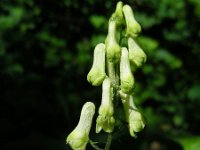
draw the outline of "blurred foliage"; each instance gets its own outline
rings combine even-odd
[[[178,142],[183,146],[184,150],[195,150],[199,149],[200,145],[200,141],[199,143],[200,139],[200,137],[197,137],[193,136],[191,137],[180,137],[177,139],[177,143]]]
[[[103,42],[107,33],[108,20],[115,7],[117,1],[95,0],[63,0],[59,1],[49,0],[0,0],[0,62],[1,72],[0,76],[1,86],[1,100],[0,110],[2,111],[0,134],[2,140],[1,147],[7,149],[12,148],[31,149],[64,149],[68,148],[65,144],[65,138],[77,123],[81,107],[85,101],[94,101],[98,105],[100,104],[101,94],[101,87],[95,89],[87,83],[86,76],[91,66],[94,46],[99,42]],[[130,146],[140,150],[172,149],[197,150],[200,142],[200,132],[199,128],[200,120],[199,110],[200,104],[200,73],[198,68],[200,68],[200,31],[199,27],[200,23],[200,0],[180,0],[176,1],[166,0],[127,0],[123,3],[129,3],[134,10],[136,19],[142,25],[143,31],[138,41],[141,46],[147,54],[148,60],[144,66],[136,71],[135,76],[136,80],[135,101],[145,116],[147,123],[145,131],[140,134],[137,139],[132,139],[129,135],[125,125],[118,125],[115,127],[122,132],[115,134],[112,149],[121,149],[125,146]],[[97,140],[104,140],[104,134],[100,134]]]

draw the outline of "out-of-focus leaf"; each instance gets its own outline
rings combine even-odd
[[[91,46],[94,47],[99,43],[104,43],[105,41],[106,35],[103,35],[99,34],[101,35],[96,35],[91,38]]]
[[[179,68],[183,65],[182,64],[181,60],[176,57],[173,55],[168,51],[163,49],[159,49],[159,50],[156,54],[156,59],[159,61],[163,61],[168,65],[169,65],[171,69],[174,69]]]
[[[138,41],[142,48],[144,48],[144,51],[148,53],[152,53],[157,49],[159,44],[157,40],[156,42],[156,40],[149,37],[141,36],[143,37],[139,37],[138,40]]]
[[[198,150],[200,147],[200,137],[198,136],[194,136],[190,137],[180,137],[175,140],[179,143],[180,143],[184,150]]]
[[[23,8],[19,7],[10,7],[9,14],[8,16],[0,16],[0,27],[1,31],[2,29],[6,30],[4,29],[9,29],[13,27],[18,23],[19,23],[23,16],[25,12],[24,12]]]
[[[97,29],[102,27],[102,25],[104,25],[108,22],[106,18],[104,16],[98,15],[93,15],[90,17],[90,21],[92,25],[96,28],[97,28]]]
[[[190,0],[190,1],[193,5],[194,7],[195,13],[200,19],[200,1],[198,0]]]
[[[194,100],[199,100],[200,98],[200,85],[195,85],[193,86],[189,89],[188,94],[189,99]]]
[[[176,126],[180,126],[183,122],[184,121],[182,116],[178,115],[175,115],[173,118],[174,123]]]
[[[160,115],[153,113],[155,112],[151,109],[153,108],[148,107],[150,108],[145,109],[144,111],[144,115],[146,122],[147,120],[147,125],[145,126],[150,127],[152,128],[150,129],[154,129],[158,128],[158,124],[159,126],[163,120],[163,119]]]
[[[135,15],[137,16],[136,17],[138,21],[141,25],[143,28],[143,29],[147,29],[152,27],[152,26],[157,24],[159,21],[159,20],[152,16],[148,16],[148,14],[140,13],[139,13]]]
[[[13,64],[9,66],[6,70],[6,73],[12,76],[15,76],[16,74],[20,74],[24,72],[24,69],[22,65],[18,63],[13,63]]]

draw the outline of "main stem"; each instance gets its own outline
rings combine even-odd
[[[105,148],[105,150],[109,150],[111,145],[112,139],[112,134],[110,133],[109,132],[108,136]]]
[[[111,63],[107,61],[107,69],[108,75],[111,81],[111,83],[113,90],[113,102],[117,103],[117,101],[119,98],[118,94],[117,91],[118,93],[119,83],[119,73],[118,64],[112,63]],[[113,134],[109,133],[107,138],[106,147],[105,145],[105,150],[109,150],[112,142],[112,135]]]

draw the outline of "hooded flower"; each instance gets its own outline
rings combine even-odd
[[[119,62],[121,54],[121,49],[118,43],[116,38],[117,34],[117,30],[116,27],[117,29],[116,23],[115,21],[111,19],[109,22],[108,34],[105,41],[106,51],[106,55],[109,62],[114,63]]]
[[[75,129],[69,134],[66,140],[67,144],[69,144],[73,150],[85,150],[87,144],[89,140],[89,133],[91,128],[93,116],[95,112],[95,105],[91,102],[86,102],[83,107],[81,113],[79,122]]]
[[[119,1],[116,6],[116,9],[114,13],[112,14],[111,19],[115,21],[116,21],[117,26],[121,26],[122,25],[124,20],[123,13],[123,2]]]
[[[127,100],[122,101],[124,108],[126,116],[126,121],[127,119],[130,134],[132,137],[136,137],[135,131],[136,132],[140,132],[145,126],[144,120],[142,115],[137,109],[135,105],[133,100],[133,96],[129,96],[129,99]]]
[[[137,67],[141,67],[143,63],[145,63],[147,58],[146,54],[144,52],[135,41],[133,38],[129,37],[128,40],[129,57],[129,59],[131,62],[132,63],[136,65]]]
[[[128,37],[132,37],[134,38],[138,36],[141,31],[141,27],[139,23],[135,20],[132,8],[128,5],[124,5],[123,7],[123,11],[125,18],[127,28],[126,29],[126,36]]]
[[[88,82],[92,84],[93,86],[97,86],[101,85],[103,81],[106,76],[105,69],[105,45],[102,43],[99,44],[98,43],[94,50],[94,54],[93,63],[92,67],[87,76],[87,78]]]
[[[96,124],[96,133],[98,133],[103,129],[104,131],[109,133],[113,131],[115,120],[113,116],[114,110],[112,100],[112,92],[113,92],[111,87],[111,83],[109,78],[106,78],[103,83],[102,88],[102,99],[101,104],[99,110],[99,116],[97,117]]]
[[[120,75],[121,89],[124,93],[129,94],[131,94],[133,92],[134,86],[134,77],[131,71],[128,55],[128,51],[127,48],[123,47],[122,50],[121,58],[120,63]]]

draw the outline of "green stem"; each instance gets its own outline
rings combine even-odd
[[[120,76],[119,78],[120,72],[119,67],[119,63],[116,64],[115,73],[115,84],[114,93],[115,93],[114,97],[115,101],[115,109],[117,107],[120,99],[119,91],[120,89],[119,83],[120,81]]]
[[[110,134],[112,133],[108,134],[107,142],[106,143],[105,150],[109,150],[111,145],[112,139],[112,134]]]
[[[115,80],[115,64],[107,61],[107,65],[108,75],[111,81],[112,87],[115,87],[115,83],[116,85]]]
[[[96,150],[105,150],[100,148],[96,145],[95,144],[92,140],[91,140],[89,141],[91,146]]]
[[[119,61],[116,65],[115,72],[115,80],[116,86],[115,90],[118,91],[119,89],[119,83],[120,79],[119,74],[120,76],[120,72],[119,65],[120,67]]]
[[[108,62],[107,63],[108,75],[111,81],[113,89],[114,94],[113,98],[114,96],[114,99],[115,103],[116,103],[119,97],[118,92],[117,93],[119,86],[119,74],[118,63],[116,64]],[[113,134],[109,133],[107,138],[106,147],[105,145],[105,150],[109,150],[112,142],[112,135]]]

